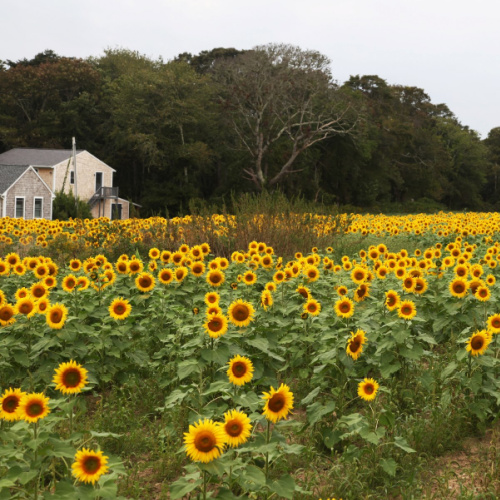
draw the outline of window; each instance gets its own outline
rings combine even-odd
[[[70,184],[72,184],[72,186],[75,182],[75,173],[72,169],[72,171],[70,171]]]
[[[95,175],[95,182],[96,180],[95,190],[96,192],[99,191],[102,186],[103,178],[103,173],[101,172],[96,172]]]
[[[34,200],[34,218],[43,218],[43,198],[35,197]]]
[[[23,197],[16,197],[15,200],[15,217],[18,218],[24,218],[24,215],[25,201]]]
[[[115,204],[117,203],[112,203],[111,206],[111,219],[114,220],[121,220],[122,218],[122,205],[121,203]]]

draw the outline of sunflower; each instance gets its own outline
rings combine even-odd
[[[248,326],[253,319],[253,315],[255,311],[252,305],[248,302],[239,299],[230,304],[228,311],[228,315],[229,319],[233,324],[237,326],[244,327]]]
[[[48,406],[49,398],[45,397],[43,393],[28,393],[30,394],[25,394],[21,397],[17,411],[19,412],[19,418],[31,423],[36,423],[38,420],[47,416],[50,411]]]
[[[223,335],[227,332],[228,326],[228,321],[226,317],[222,314],[215,313],[208,316],[207,320],[204,324],[205,331],[212,338],[217,338]]]
[[[70,261],[69,266],[72,271],[76,272],[80,270],[82,266],[82,262],[78,259],[73,259],[71,260]]]
[[[15,321],[16,310],[15,309],[11,304],[6,303],[0,307],[0,325],[3,326],[7,326],[13,324]]]
[[[337,287],[336,286],[336,291],[337,295],[341,297],[346,295],[348,293],[348,289],[346,286],[342,285]]]
[[[0,291],[0,306],[1,306],[7,303],[7,301],[5,293],[1,290]]]
[[[188,274],[188,268],[185,266],[178,266],[174,271],[174,279],[179,283],[180,283],[185,279]]]
[[[222,285],[224,283],[225,279],[224,273],[218,269],[214,269],[209,271],[206,276],[206,280],[208,284],[214,287],[218,287]]]
[[[131,275],[142,273],[144,266],[143,262],[137,259],[133,259],[128,262],[128,273]]]
[[[398,310],[398,316],[403,319],[408,320],[410,320],[415,317],[417,312],[416,309],[414,302],[407,300],[408,301],[403,301],[399,303]]]
[[[351,275],[351,279],[354,283],[359,284],[363,283],[366,279],[367,275],[366,270],[360,267],[357,266],[352,270]]]
[[[283,270],[279,270],[274,273],[273,278],[274,283],[281,283],[286,279],[286,275]]]
[[[77,283],[77,278],[73,274],[69,274],[63,279],[61,284],[64,291],[68,292],[72,292],[75,288]]]
[[[145,273],[141,273],[136,277],[135,282],[137,288],[142,292],[147,292],[152,291],[155,285],[155,280],[152,274],[151,274],[147,272],[143,272]]]
[[[252,271],[248,271],[243,274],[242,281],[247,285],[253,285],[257,280],[257,275]]]
[[[272,307],[273,303],[274,303],[272,295],[268,290],[264,289],[261,294],[261,306],[267,311],[268,308]]]
[[[373,378],[366,378],[358,384],[358,396],[367,401],[371,401],[371,400],[375,399],[376,395],[379,385]]]
[[[17,289],[15,293],[15,297],[17,301],[26,298],[30,296],[30,292],[26,287],[22,287],[18,289]]]
[[[487,322],[488,330],[493,333],[496,334],[500,333],[500,314],[495,314],[489,317],[488,316]]]
[[[352,300],[347,297],[344,297],[336,301],[334,308],[336,315],[339,317],[347,319],[353,316],[354,312],[354,304]]]
[[[416,285],[416,280],[413,276],[409,275],[406,275],[402,281],[402,285],[404,292],[409,293],[410,293],[414,292]]]
[[[194,276],[198,277],[202,276],[205,272],[205,265],[203,262],[197,261],[192,264],[190,268],[191,272]]]
[[[420,277],[415,277],[415,284],[414,293],[420,295],[422,295],[427,290],[428,286],[427,282],[424,278]]]
[[[320,314],[321,308],[321,304],[316,300],[312,298],[309,298],[307,302],[305,303],[303,307],[303,311],[306,312],[312,316],[317,316]]]
[[[158,279],[162,284],[167,285],[171,283],[174,279],[174,274],[172,270],[168,268],[165,268],[160,271],[158,275]]]
[[[47,295],[48,291],[48,287],[42,282],[35,282],[30,288],[30,292],[32,297],[37,301]]]
[[[70,362],[60,364],[58,368],[55,369],[56,373],[53,378],[53,381],[56,385],[55,389],[60,391],[64,394],[73,394],[80,393],[83,387],[88,383],[87,376],[88,371],[71,359]]]
[[[160,255],[160,250],[157,248],[154,247],[150,249],[148,253],[149,258],[155,260],[159,259],[161,254]]]
[[[6,262],[1,259],[0,260],[0,276],[4,275],[8,275],[10,271],[10,265]]]
[[[363,351],[363,345],[366,341],[365,332],[359,329],[355,333],[351,331],[351,337],[348,341],[346,349],[346,353],[350,356],[356,361]]]
[[[184,443],[187,455],[194,461],[199,461],[206,463],[218,458],[221,454],[226,440],[226,436],[221,423],[214,422],[210,419],[205,419],[189,426],[189,432],[184,433]]]
[[[215,314],[222,314],[222,309],[218,304],[214,304],[209,306],[208,306],[205,312],[207,319],[210,315]]]
[[[52,276],[47,276],[47,277],[43,279],[43,283],[49,288],[54,288],[57,284],[57,280]]]
[[[275,292],[277,289],[276,283],[272,282],[267,282],[264,288],[269,291],[271,292]]]
[[[115,267],[118,273],[121,274],[127,274],[128,272],[128,262],[123,260],[119,260],[115,265]]]
[[[220,295],[216,292],[212,291],[205,294],[204,300],[205,304],[209,306],[211,305],[218,304],[220,300]]]
[[[469,286],[469,285],[465,279],[459,278],[455,278],[449,285],[449,290],[452,296],[459,298],[464,298],[467,293]]]
[[[360,302],[364,300],[365,300],[365,298],[369,296],[370,285],[367,283],[363,283],[358,286],[358,287],[354,292],[354,299],[356,302]]]
[[[474,295],[479,301],[483,301],[484,302],[490,300],[491,296],[491,292],[487,286],[479,286],[476,290],[474,294]]]
[[[44,264],[38,264],[33,271],[35,275],[38,279],[41,279],[45,277],[50,274],[50,271],[48,265]]]
[[[72,473],[80,482],[95,484],[102,475],[106,474],[109,470],[107,466],[108,456],[103,455],[102,451],[95,451],[84,448],[76,453],[74,458],[74,462],[72,465]]]
[[[397,292],[393,290],[388,290],[390,291],[385,292],[386,298],[384,303],[388,310],[392,311],[398,307],[400,303],[400,297],[398,293]]]
[[[223,428],[225,435],[227,444],[232,447],[236,447],[246,442],[251,434],[252,426],[249,418],[245,413],[235,410],[230,410],[224,414],[225,420],[223,424]]]
[[[85,290],[89,288],[90,284],[90,280],[85,276],[81,276],[77,278],[76,286],[78,290]]]
[[[46,321],[50,328],[55,329],[61,329],[64,325],[68,312],[67,308],[61,303],[56,303],[51,305],[47,311],[46,316]]]
[[[43,298],[37,301],[36,304],[36,311],[38,314],[45,315],[47,311],[47,310],[50,306],[50,302],[48,298],[47,297],[43,297]]]
[[[0,418],[9,421],[13,421],[18,420],[21,418],[18,411],[19,405],[22,398],[26,393],[25,393],[18,388],[14,389],[10,388],[5,390],[3,394],[0,398]]]
[[[254,368],[251,360],[244,356],[236,355],[229,362],[229,367],[227,371],[227,374],[230,382],[235,385],[243,385],[253,379]]]
[[[307,279],[308,283],[314,282],[318,280],[320,275],[318,268],[314,266],[308,266],[304,268],[302,272],[303,274]]]
[[[36,312],[36,303],[32,298],[28,296],[28,297],[21,299],[17,302],[15,306],[16,314],[25,315],[28,319],[34,316]]]
[[[127,299],[121,298],[123,297],[119,297],[114,299],[108,309],[111,317],[117,320],[123,320],[127,318],[130,314],[132,307]]]
[[[480,331],[476,331],[469,339],[467,343],[466,350],[473,356],[483,355],[487,349],[488,346],[491,341],[491,336],[486,329]]]
[[[264,411],[263,414],[271,422],[275,423],[282,419],[286,419],[288,414],[293,407],[294,397],[288,386],[282,383],[280,387],[276,390],[272,386],[269,393],[264,392],[262,397],[265,401]]]
[[[307,300],[310,297],[311,293],[308,287],[301,285],[296,289],[296,292],[300,294],[303,298]]]

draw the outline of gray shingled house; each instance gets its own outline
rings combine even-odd
[[[113,175],[115,170],[85,150],[76,150],[76,164],[74,163],[72,150],[48,149],[16,148],[0,154],[0,196],[4,197],[4,191],[11,198],[12,182],[20,182],[13,179],[15,172],[14,167],[26,169],[30,168],[42,182],[35,181],[30,173],[30,181],[21,182],[16,190],[17,196],[13,202],[3,198],[4,209],[0,212],[0,216],[33,218],[35,211],[28,207],[35,207],[34,198],[45,198],[47,187],[52,195],[61,189],[67,193],[71,191],[81,199],[88,202],[94,217],[103,217],[125,219],[129,218],[130,208],[130,202],[119,197],[119,187],[113,187]],[[43,217],[51,218],[52,212],[52,201],[46,200],[47,210],[43,210]],[[25,208],[21,212],[21,199],[24,195],[25,201]],[[36,207],[41,203],[37,201]],[[31,181],[34,186],[29,186]],[[36,213],[40,213],[38,207]]]
[[[52,191],[32,166],[22,165],[0,165],[0,217],[6,217],[30,219],[41,218],[52,219],[52,202],[54,195]]]

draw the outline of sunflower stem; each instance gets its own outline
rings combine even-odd
[[[269,463],[269,453],[267,450],[265,458],[265,472],[266,484],[268,479]],[[270,432],[270,428],[271,424],[269,420],[267,422],[266,441],[266,445],[269,444],[271,431]],[[266,500],[268,496],[266,492]]]
[[[203,500],[206,500],[207,482],[207,471],[203,471]]]
[[[71,439],[71,437],[73,433],[73,407],[71,403],[72,403],[72,396],[70,396],[69,400],[70,406],[69,410],[70,424],[70,431],[69,436]]]

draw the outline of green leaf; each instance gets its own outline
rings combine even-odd
[[[312,391],[303,399],[302,400],[302,405],[308,405],[319,393],[321,389],[320,387],[317,387]]]
[[[408,446],[407,440],[402,437],[396,437],[394,443],[394,444],[408,453],[413,453],[417,451]]]
[[[186,495],[202,484],[202,480],[200,479],[193,481],[188,481],[186,477],[182,477],[170,485],[170,499],[175,500],[180,498]]]
[[[380,440],[380,438],[376,433],[372,431],[367,427],[362,427],[364,428],[360,429],[359,434],[362,438],[371,443],[375,445],[379,444]]]
[[[243,476],[245,480],[259,486],[264,486],[266,483],[266,478],[264,472],[259,468],[253,465],[248,465],[244,471]]]
[[[397,465],[394,459],[390,458],[388,459],[381,459],[380,464],[382,468],[386,473],[392,477],[395,477]]]
[[[399,361],[397,361],[394,363],[382,366],[380,369],[381,374],[382,378],[386,378],[390,377],[393,373],[397,372],[401,367],[401,365]]]
[[[293,478],[289,475],[285,475],[279,479],[272,482],[269,486],[271,490],[277,494],[279,498],[293,499],[295,488],[295,483]]]
[[[453,361],[447,365],[443,370],[441,373],[441,380],[443,380],[445,379],[454,372],[458,365],[457,364],[455,361]]]
[[[308,421],[312,426],[319,421],[325,414],[332,413],[335,409],[336,405],[335,401],[330,401],[327,405],[323,405],[319,402],[315,402],[307,407],[307,415]]]
[[[192,373],[199,370],[199,365],[197,360],[192,359],[190,360],[183,361],[178,364],[178,368],[177,373],[179,380],[183,380],[183,379],[188,377]]]

